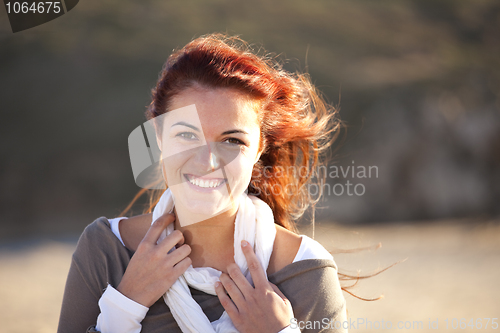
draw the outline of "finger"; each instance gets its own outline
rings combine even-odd
[[[191,252],[191,248],[189,245],[185,244],[174,250],[170,253],[168,255],[168,264],[172,266],[173,266],[188,256]]]
[[[243,239],[241,246],[242,246],[242,250],[245,256],[250,273],[254,282],[255,288],[259,288],[264,289],[268,287],[268,281],[264,271],[253,250],[249,243]]]
[[[151,244],[156,244],[156,243],[162,232],[168,225],[174,221],[175,221],[175,215],[173,214],[167,214],[159,217],[151,226],[144,237],[142,241],[143,242]]]
[[[245,302],[245,299],[239,288],[229,276],[228,274],[222,273],[219,278],[220,281],[227,292],[238,309],[241,310]]]
[[[237,308],[233,302],[226,293],[224,287],[221,282],[217,282],[215,285],[215,290],[221,304],[232,320],[234,318],[233,317],[238,315],[239,313]]]
[[[182,237],[182,238],[179,242],[174,245],[178,248],[182,245],[183,245],[185,241],[184,237]]]
[[[270,282],[269,283],[270,285],[276,294],[277,293],[284,301],[289,299],[287,299],[287,298],[276,285]]]
[[[173,266],[172,271],[172,273],[175,277],[175,279],[179,278],[192,264],[191,258],[190,257],[186,257]]]
[[[241,271],[239,267],[236,263],[231,263],[233,264],[228,265],[227,270],[231,279],[232,279],[243,295],[246,300],[250,294],[250,293],[254,291],[253,287],[246,278]]]
[[[168,252],[171,249],[177,244],[182,243],[184,243],[184,237],[182,232],[178,230],[175,230],[171,233],[164,239],[160,242],[158,244],[160,247]]]

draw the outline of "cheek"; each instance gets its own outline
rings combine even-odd
[[[241,154],[230,163],[226,165],[225,169],[230,179],[235,182],[234,186],[243,187],[247,187],[251,178],[255,156],[251,157],[243,154]]]
[[[184,155],[181,151],[181,153],[176,153],[166,157],[162,160],[164,168],[167,174],[167,176],[171,176],[175,175],[178,170],[184,165],[185,165],[190,158],[190,154],[184,153]]]

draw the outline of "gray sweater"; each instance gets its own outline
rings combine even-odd
[[[113,233],[107,217],[100,217],[86,227],[79,240],[73,256],[66,284],[57,333],[84,333],[89,326],[95,325],[100,312],[98,301],[109,283],[116,289],[134,253],[122,245],[120,241]],[[347,332],[347,329],[337,329],[346,319],[346,306],[339,282],[336,263],[332,260],[318,259],[309,259],[295,262],[268,276],[269,281],[275,284],[291,302],[295,317],[303,332]],[[153,333],[182,333],[162,297],[152,305],[142,323],[142,332]],[[217,297],[192,288],[190,288],[192,296],[201,307],[211,322],[218,319],[224,310]]]

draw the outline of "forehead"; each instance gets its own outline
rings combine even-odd
[[[203,127],[203,131],[208,133],[214,131],[223,131],[236,128],[251,131],[260,128],[258,121],[258,108],[259,104],[257,100],[251,98],[235,89],[229,88],[218,88],[214,89],[197,86],[185,90],[173,97],[169,110],[174,110],[194,104],[196,105],[197,115]],[[182,117],[182,114],[177,114],[177,117]]]

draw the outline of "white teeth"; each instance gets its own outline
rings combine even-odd
[[[222,182],[223,181],[211,180],[203,180],[201,179],[188,177],[189,182],[194,185],[204,188],[214,188],[219,186]]]

